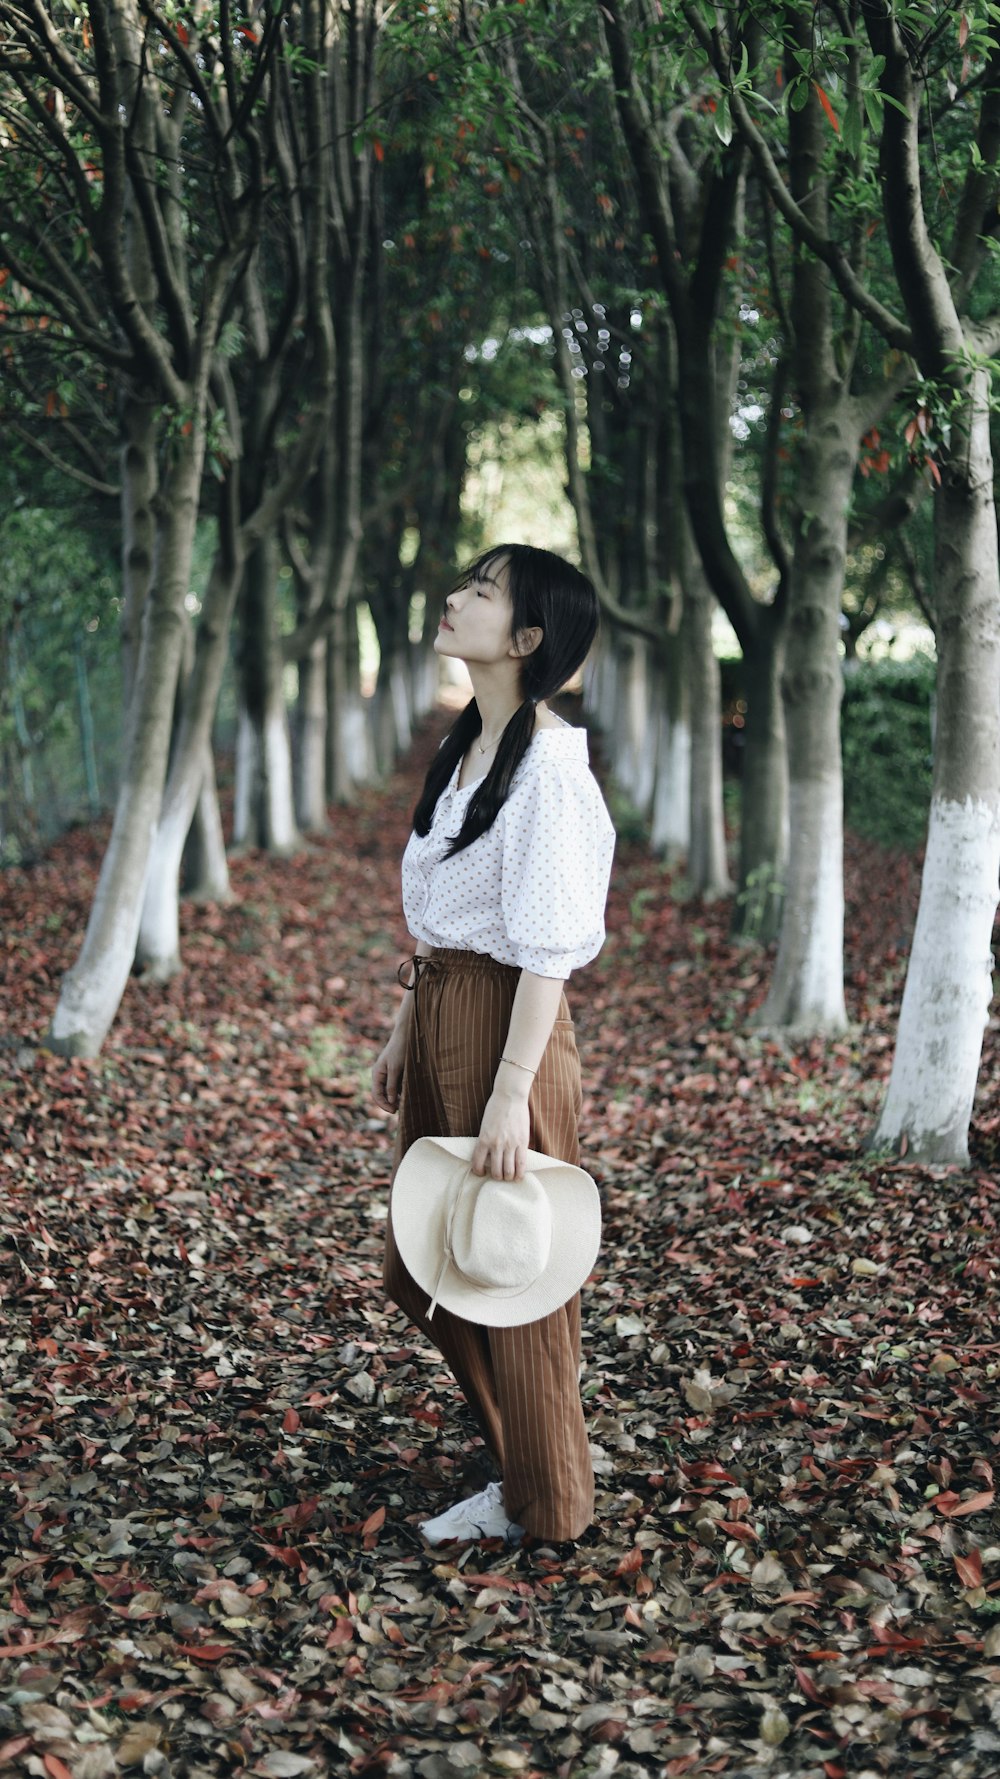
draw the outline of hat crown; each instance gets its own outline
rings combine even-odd
[[[488,1327],[513,1327],[542,1319],[569,1301],[592,1269],[600,1244],[600,1202],[594,1180],[578,1166],[529,1148],[523,1178],[511,1182],[473,1175],[470,1165],[478,1143],[477,1137],[426,1136],[412,1142],[401,1157],[394,1178],[390,1206],[393,1232],[402,1262],[429,1299],[428,1318],[432,1320],[438,1308]]]
[[[543,1275],[549,1262],[552,1240],[552,1218],[548,1196],[537,1179],[529,1175],[517,1183],[486,1178],[461,1193],[456,1211],[451,1242],[453,1262],[469,1282],[483,1289],[502,1292],[524,1291]]]

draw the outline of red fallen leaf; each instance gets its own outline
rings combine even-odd
[[[646,1597],[652,1593],[654,1589],[654,1584],[651,1578],[645,1574],[641,1574],[636,1577],[635,1590],[637,1597]]]
[[[29,1734],[12,1738],[0,1745],[0,1765],[5,1765],[32,1744],[32,1738]]]
[[[931,1505],[948,1518],[964,1517],[991,1508],[995,1498],[995,1492],[991,1489],[977,1494],[963,1500],[952,1491],[944,1491],[933,1499]]]
[[[290,1568],[304,1568],[305,1564],[301,1553],[295,1548],[276,1545],[264,1542],[263,1547],[267,1553]]]
[[[290,1406],[286,1411],[283,1417],[282,1426],[283,1431],[288,1434],[293,1434],[298,1430],[301,1424],[300,1417],[296,1410]]]
[[[620,1576],[636,1573],[642,1569],[644,1559],[642,1550],[638,1547],[633,1547],[620,1561],[613,1574]]]
[[[805,1669],[797,1665],[792,1665],[799,1688],[810,1703],[824,1705],[828,1702],[826,1696],[816,1685],[812,1678]]]
[[[700,1479],[707,1479],[735,1484],[737,1479],[732,1476],[722,1465],[715,1461],[699,1461],[692,1464],[681,1463],[678,1467],[684,1474],[690,1477]]]
[[[624,1623],[638,1629],[646,1629],[646,1623],[634,1606],[630,1605],[625,1608],[624,1617]]]
[[[720,1531],[745,1543],[758,1541],[758,1536],[752,1527],[741,1521],[720,1520],[716,1522]]]
[[[702,1592],[707,1593],[721,1586],[732,1584],[746,1585],[750,1577],[733,1572],[724,1572],[706,1582]]]
[[[234,1645],[210,1644],[199,1645],[183,1644],[176,1644],[176,1652],[194,1660],[212,1663],[218,1662],[224,1658],[238,1653]]]
[[[846,1779],[846,1771],[840,1764],[834,1761],[823,1761],[823,1769],[827,1779]]]
[[[923,1648],[925,1643],[925,1638],[921,1636],[916,1637],[899,1632],[890,1623],[880,1627],[879,1638],[880,1642],[890,1647],[913,1650]]]
[[[54,1779],[73,1779],[71,1771],[61,1759],[53,1753],[47,1751],[42,1758],[45,1771]]]
[[[362,1533],[364,1537],[368,1537],[380,1530],[385,1522],[387,1509],[383,1506],[376,1509],[362,1525]]]
[[[20,1617],[29,1619],[31,1610],[22,1595],[15,1581],[12,1585],[10,1595],[10,1603],[12,1611]]]
[[[54,1647],[69,1639],[56,1637],[33,1639],[29,1638],[22,1642],[0,1644],[0,1657],[22,1656]]]
[[[954,1555],[953,1560],[956,1571],[964,1587],[969,1588],[977,1588],[982,1585],[983,1577],[982,1558],[979,1550],[975,1549],[966,1556]]]

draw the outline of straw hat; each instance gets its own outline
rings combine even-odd
[[[589,1275],[599,1250],[601,1229],[600,1201],[594,1180],[583,1169],[529,1149],[526,1172],[520,1181],[503,1181],[473,1174],[470,1164],[478,1139],[469,1137],[423,1137],[412,1144],[399,1164],[392,1190],[390,1219],[400,1256],[414,1280],[431,1298],[430,1316],[438,1304],[461,1317],[491,1327],[512,1327],[544,1318],[571,1298]]]

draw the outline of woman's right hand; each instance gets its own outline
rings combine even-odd
[[[380,1108],[394,1113],[398,1108],[406,1052],[407,1034],[405,1026],[397,1026],[374,1064],[372,1078],[373,1095]]]

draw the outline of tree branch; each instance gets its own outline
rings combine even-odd
[[[880,151],[880,169],[886,193],[885,218],[899,287],[907,292],[907,306],[912,319],[909,343],[891,340],[914,355],[926,375],[951,382],[953,363],[960,358],[964,345],[962,330],[943,264],[931,242],[924,213],[917,123],[918,109],[910,61],[890,4],[885,0],[861,0],[861,8],[873,52],[885,59],[879,88],[891,102],[885,106]]]
[[[33,431],[7,413],[6,424],[19,438],[61,474],[74,480],[98,495],[112,499],[120,499],[121,491],[120,486],[100,480],[64,460]]]
[[[812,224],[786,186],[768,145],[754,121],[740,92],[732,85],[727,57],[722,52],[715,33],[708,30],[696,6],[684,3],[682,10],[691,30],[710,58],[720,81],[729,98],[733,120],[754,159],[762,183],[774,200],[776,207],[802,242],[829,268],[842,294],[870,322],[889,343],[904,351],[912,350],[912,331],[870,292],[860,281],[843,249]]]

